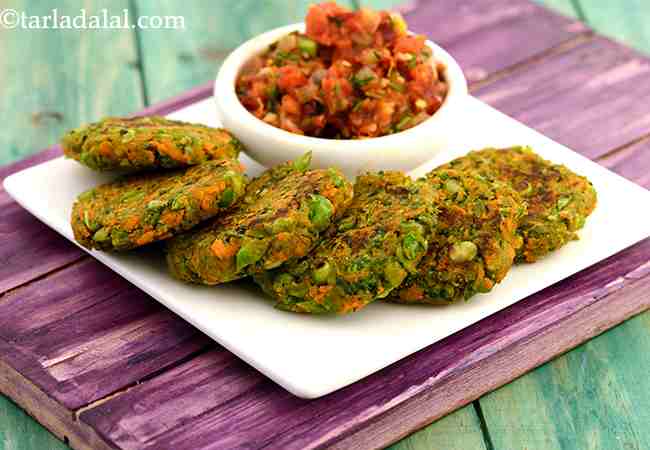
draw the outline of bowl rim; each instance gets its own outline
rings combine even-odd
[[[240,45],[227,56],[218,72],[214,84],[214,95],[218,111],[223,118],[227,113],[230,122],[234,121],[270,140],[288,145],[317,150],[325,149],[330,152],[344,151],[369,151],[392,146],[402,143],[407,139],[426,138],[432,129],[447,121],[463,98],[468,95],[467,81],[459,64],[447,51],[429,39],[424,42],[433,52],[433,62],[441,62],[444,66],[449,90],[440,108],[429,118],[414,127],[393,134],[365,139],[332,139],[299,135],[266,123],[249,112],[240,102],[235,89],[236,80],[243,66],[254,56],[266,50],[268,46],[283,36],[295,31],[304,32],[305,26],[303,21],[270,30],[254,37]]]

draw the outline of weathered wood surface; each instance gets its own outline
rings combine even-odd
[[[536,67],[536,70],[541,70],[545,63],[547,56],[556,53],[565,53],[592,39],[587,35],[583,34],[583,30],[577,26],[571,26],[571,22],[568,22],[570,27],[569,32],[578,34],[577,37],[572,38],[570,37],[566,40],[562,41],[560,47],[551,52],[542,51],[541,54],[537,54],[526,56],[522,61],[513,61],[510,66],[504,64],[504,70],[502,70],[495,76],[488,76],[488,83],[482,86],[480,90],[481,95],[486,92],[489,93],[490,83],[493,80],[499,80],[499,78],[508,76],[512,71],[512,76],[516,76],[519,71],[525,70],[529,67]],[[416,419],[417,414],[423,414],[427,417],[419,424],[422,425],[432,417],[426,415],[432,411],[424,407],[424,405],[411,404],[405,406],[407,410],[403,411],[398,408],[396,409],[398,416],[393,418],[390,414],[385,416],[382,420],[378,420],[373,423],[370,428],[366,428],[366,433],[381,436],[386,434],[388,429],[389,433],[394,432],[397,430],[401,431],[403,429],[408,431],[412,430],[412,422]],[[611,155],[603,161],[608,165],[611,163],[615,170],[619,170],[625,175],[637,180],[643,180],[640,170],[644,167],[643,164],[645,162],[647,168],[647,161],[644,161],[643,153],[642,152],[644,148],[641,143],[637,146],[627,146],[619,152],[617,152]],[[462,417],[458,414],[450,417],[452,418],[461,417],[468,419],[463,421],[467,432],[461,436],[470,436],[467,438],[455,439],[451,436],[447,436],[447,439],[452,440],[453,438],[454,445],[459,448],[478,448],[471,444],[477,442],[476,438],[481,438],[480,431],[479,421],[474,410],[470,407],[462,410]],[[75,446],[80,447],[83,445],[88,445],[88,442],[98,444],[92,440],[100,438],[95,436],[84,424],[70,419],[68,416],[66,424],[68,429],[72,428],[74,433],[71,437],[71,441]],[[580,129],[588,130],[588,128],[579,123],[580,121],[580,110],[575,110],[574,114],[568,118],[572,120],[566,120],[564,125],[555,123],[554,128],[561,141],[563,137],[563,133],[571,134],[575,128],[584,127]],[[79,377],[82,383],[84,395],[89,395],[82,400],[85,401],[93,397],[93,389],[90,380],[100,380],[108,375],[100,370],[93,372],[93,376],[89,378]],[[614,121],[611,116],[605,116],[606,120],[602,120],[598,121],[598,130],[604,137],[612,133],[617,133],[616,127],[620,124]],[[509,417],[511,421],[515,421],[518,419],[516,415],[517,411],[516,409],[512,409],[512,402],[505,401],[503,397],[502,397],[500,402],[502,417]],[[625,288],[625,290],[619,290],[610,297],[615,299],[612,300],[608,297],[611,301],[618,299],[618,301],[626,300],[631,298],[638,302],[644,300],[643,297],[635,297],[635,293],[627,293],[635,290]],[[534,445],[528,445],[536,442],[533,440],[527,440],[523,439],[525,433],[521,433],[517,439],[514,435],[516,433],[509,433],[514,436],[508,442],[513,443],[515,448],[524,447],[534,448]],[[141,386],[137,386],[137,389],[148,385],[167,373],[164,369],[160,369],[161,375],[154,375],[159,372],[154,371],[149,375],[144,375],[144,381]],[[549,83],[549,86],[545,88],[554,91],[556,95],[565,95],[566,93],[567,85],[560,83]],[[371,443],[371,442],[364,440],[364,436],[362,433],[355,435],[354,431],[349,436],[359,445],[365,445]],[[48,424],[48,427],[54,430],[65,430],[66,428],[61,425],[50,425],[52,418],[50,417],[38,417],[42,422]],[[636,375],[636,378],[641,379],[647,374],[647,371],[643,372],[643,365],[637,368],[633,367],[631,369],[631,376]],[[187,79],[192,79],[196,81],[202,81],[201,76],[207,76],[208,71],[195,70],[193,68],[190,72],[200,75],[192,75]],[[166,96],[165,91],[169,86],[161,85],[164,87],[157,89],[152,89],[153,96],[158,95],[162,97]],[[494,407],[494,404],[485,404],[481,403],[484,415],[489,418],[490,408]],[[535,417],[535,411],[531,410],[526,411],[529,416],[531,424],[535,423],[536,417],[541,418],[543,417],[539,414]],[[499,429],[497,426],[492,435],[494,442],[504,443],[498,433]],[[629,339],[639,339],[639,333],[643,333],[640,329],[636,329],[633,334],[624,336]],[[542,124],[538,118],[528,120],[528,124],[539,128]],[[25,404],[23,405],[31,411],[35,411],[35,405],[39,405],[35,399],[31,404]],[[602,104],[608,101],[607,96],[602,95],[597,97],[596,103]],[[519,394],[524,395],[532,396],[540,394],[539,392],[533,389]],[[445,421],[441,421],[424,431],[435,430],[441,430],[441,424]],[[508,39],[503,45],[510,45],[521,46],[517,40]],[[15,397],[28,390],[29,385],[23,389],[19,389],[11,394]],[[189,360],[184,364],[190,364],[196,359],[204,358],[211,352]],[[411,442],[415,446],[416,441],[407,440],[400,444],[407,447],[411,445]],[[636,306],[633,302],[628,302],[620,306],[622,308]],[[511,430],[503,422],[501,423],[504,427],[501,431],[506,434]],[[39,389],[36,385],[31,387],[35,390],[34,398],[37,398],[39,394]],[[580,422],[571,422],[575,429],[574,431],[580,429]],[[502,20],[501,25],[507,29],[509,22],[499,19],[496,21]],[[551,421],[545,424],[548,430],[553,426],[554,422]],[[557,401],[556,397],[549,396],[546,402]],[[163,76],[171,78],[174,77],[173,73],[166,72]],[[472,60],[469,60],[469,64],[475,67],[481,68],[481,64],[472,64]],[[565,415],[570,415],[574,411],[565,410]],[[480,76],[477,78],[482,78],[482,72],[479,70],[475,72]],[[480,383],[485,381],[478,380],[477,385],[485,387],[485,385]],[[624,79],[616,81],[622,86],[625,81]],[[28,285],[27,287],[18,289],[11,294],[13,294],[29,287]],[[527,108],[534,108],[538,105],[532,104],[527,106]],[[99,397],[97,405],[101,407],[102,400]],[[102,395],[102,390],[95,391],[96,395]],[[428,23],[423,16],[420,20],[425,24]],[[527,77],[533,80],[532,84],[538,83],[535,78]],[[148,328],[148,320],[146,318],[144,328]],[[635,425],[629,425],[631,429],[638,430]],[[618,387],[624,390],[627,385],[619,385]],[[549,35],[555,34],[555,30],[549,30]],[[151,71],[152,76],[158,76],[157,72]],[[114,400],[115,401],[121,398],[122,395],[117,395]],[[96,404],[93,404],[89,410],[89,411],[93,411]],[[493,13],[496,16],[503,13],[502,11]],[[14,379],[15,383],[11,386],[17,385],[19,379]],[[519,11],[527,11],[527,8],[520,8]],[[575,70],[579,69],[578,65],[574,63]],[[592,320],[595,320],[599,318],[598,313]],[[158,40],[158,43],[155,42],[150,45],[160,45]],[[591,145],[590,144],[589,149],[598,148]],[[607,149],[608,154],[615,149]],[[625,281],[625,284],[631,283],[629,279]],[[64,436],[61,432],[57,431],[59,436]],[[489,36],[490,31],[480,31],[488,34]],[[634,120],[638,120],[638,117],[630,117]],[[79,342],[80,346],[83,347],[84,342]],[[80,367],[72,365],[71,367],[76,369]],[[636,277],[640,273],[644,273],[642,269],[641,272],[637,272]],[[215,34],[215,39],[218,40],[219,36]],[[438,400],[437,399],[436,404],[443,403]],[[33,358],[34,354],[32,354],[27,356]],[[182,365],[174,369],[174,371],[183,366]],[[175,365],[179,362],[182,362],[182,360],[175,363],[171,365]],[[182,403],[183,407],[188,406],[184,403]],[[575,86],[567,88],[572,90]],[[635,136],[631,141],[637,138],[639,136]],[[490,423],[497,424],[497,422],[493,421]],[[198,14],[197,10],[192,14]],[[623,146],[629,142],[623,142]],[[125,379],[130,378],[126,374]],[[129,393],[135,389],[132,387]],[[463,399],[463,403],[467,401],[467,399]],[[488,49],[483,48],[485,53]],[[42,397],[39,401],[44,402]],[[614,47],[615,50],[620,48],[618,47]],[[89,330],[89,331],[92,336],[92,330]],[[119,394],[123,391],[121,389],[118,393]],[[529,26],[534,27],[534,23]],[[147,54],[145,51],[145,61]],[[591,323],[591,319],[586,322]],[[104,409],[102,411],[106,412],[108,410]],[[610,441],[604,440],[602,442],[608,442]],[[158,94],[153,94],[154,92],[158,92]],[[511,102],[510,104],[514,105],[515,103]],[[73,270],[71,268],[64,270]],[[80,373],[83,373],[83,367]],[[139,378],[136,375],[134,379]],[[488,423],[488,432],[490,431]],[[639,113],[638,109],[635,114]],[[620,140],[624,141],[625,137]],[[597,151],[598,155],[600,155],[599,151]],[[0,173],[2,173],[2,169],[0,169]],[[633,321],[629,323],[637,323]],[[571,345],[575,345],[574,341]],[[128,372],[128,368],[124,371]],[[512,2],[507,3],[512,5]],[[643,289],[638,292],[643,292]],[[448,402],[451,399],[447,398]],[[577,324],[581,323],[579,320]],[[143,373],[148,371],[146,369]],[[405,419],[401,420],[403,416]],[[439,440],[437,444],[441,443]],[[456,406],[459,404],[457,401]],[[420,447],[412,447],[415,448],[420,448]],[[468,56],[470,53],[468,50]],[[497,83],[495,86],[499,86]],[[0,303],[4,300],[0,300]],[[91,414],[89,412],[85,414]],[[66,394],[58,394],[62,395]]]
[[[650,113],[645,103],[639,99],[650,98],[650,61],[634,50],[622,47],[605,38],[596,37],[578,45],[574,48],[545,58],[542,71],[538,65],[531,65],[477,89],[472,93],[500,110],[556,140],[591,158],[597,158],[650,132]]]
[[[621,316],[626,317],[650,306],[650,277],[646,277],[650,268],[650,239],[639,244],[409,357],[357,383],[320,399],[309,401],[296,398],[222,350],[206,353],[82,414],[80,419],[121,448],[189,449],[194,448],[267,448],[300,449],[313,448],[374,448],[411,431],[415,425],[427,423],[495,388],[618,322]],[[566,324],[575,326],[569,334]]]
[[[210,340],[122,278],[93,259],[86,259],[82,262],[9,293],[0,304],[0,338],[12,345],[13,351],[31,359],[29,367],[16,367],[11,355],[3,355],[3,359],[44,389],[51,397],[70,410],[74,410],[145,378],[211,344]]]
[[[82,257],[82,252],[67,240],[62,239],[56,232],[37,220],[30,214],[11,199],[5,191],[0,186],[0,252],[0,293],[16,287],[35,278],[77,260]]]
[[[65,130],[107,114],[125,114],[143,107],[136,53],[132,33],[119,30],[68,31],[6,29],[0,26],[0,53],[3,59],[3,69],[0,73],[0,92],[3,98],[0,114],[3,130],[0,134],[0,165],[53,144]],[[80,258],[82,253],[69,243],[64,242],[52,231],[10,200],[4,190],[0,189],[0,293],[19,285]],[[60,14],[78,15],[80,7],[85,7],[88,14],[96,14],[103,8],[128,9],[128,0],[112,2],[104,0],[88,5],[75,1],[58,2],[56,6]],[[9,8],[35,15],[51,14],[52,5],[46,3],[13,0],[2,4],[1,9]],[[0,181],[9,174],[34,162],[47,159],[48,153],[46,157],[39,155],[12,167],[0,167]],[[25,249],[25,242],[31,242],[31,246]],[[121,95],[110,95],[118,90]]]
[[[181,2],[174,0],[153,1],[136,0],[135,4],[138,15],[184,16],[185,20],[185,31],[178,32],[173,35],[174,45],[165,44],[170,37],[170,30],[149,30],[139,33],[139,40],[144,56],[142,63],[147,97],[150,102],[156,102],[181,93],[199,84],[213,80],[221,63],[232,50],[248,39],[267,30],[303,20],[309,5],[318,2],[313,0],[240,0],[223,4],[213,3],[207,8],[204,2]],[[354,5],[351,1],[344,0],[340,4]]]
[[[123,30],[40,30],[6,29],[0,25],[0,52],[3,62],[0,78],[0,91],[3,100],[0,109],[0,123],[4,124],[0,136],[0,165],[49,146],[56,141],[63,131],[85,121],[94,120],[106,114],[125,114],[143,107],[136,51],[132,32]],[[118,12],[130,5],[128,0],[109,1],[105,0],[88,3],[71,0],[57,2],[55,6],[48,2],[34,2],[26,0],[3,1],[1,9],[12,9],[32,15],[50,15],[54,6],[60,14],[78,15],[80,8],[85,7],[88,14],[97,14],[104,7]]]
[[[518,0],[443,0],[441,1],[415,1],[403,7],[404,15],[413,30],[425,34],[448,50],[459,62],[470,82],[483,80],[489,75],[538,56],[549,49],[584,34],[587,30],[582,24],[553,13],[531,2]]]
[[[63,450],[68,448],[65,444],[51,434],[46,431],[23,410],[19,408],[6,397],[0,395],[0,424],[2,424],[0,434],[0,448],[4,450],[15,449],[34,449]]]
[[[599,0],[576,0],[583,19],[593,27],[606,35],[616,39],[623,43],[630,45],[643,51],[650,55],[650,29],[648,25],[650,21],[650,9],[646,0],[605,1]]]

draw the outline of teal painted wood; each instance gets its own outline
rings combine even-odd
[[[650,371],[650,314],[645,313],[630,320],[508,385],[480,399],[488,429],[495,448],[504,449],[526,448],[531,449],[597,449],[620,450],[650,448],[650,434],[647,429],[650,422],[650,393],[646,376]]]
[[[579,10],[576,7],[578,0],[533,0],[556,11],[568,16],[580,18]]]
[[[0,165],[22,158],[57,142],[64,130],[109,114],[126,114],[143,106],[134,37],[130,30],[37,30],[7,29],[0,27],[0,54],[3,60],[0,75],[0,94],[2,101],[0,108],[0,121],[2,128],[0,135]],[[77,15],[83,6],[89,15],[96,14],[105,7],[116,14],[128,5],[128,0],[87,2],[67,0],[56,4],[59,14]],[[51,15],[53,3],[12,0],[1,4],[0,8],[11,8],[30,15]]]
[[[480,426],[480,422],[472,403],[418,431],[389,447],[388,450],[430,450],[434,449],[447,450],[488,450]]]
[[[29,416],[6,397],[0,396],[0,450],[60,450],[69,449],[69,447],[59,440]]]
[[[144,75],[148,100],[153,103],[180,93],[194,86],[214,79],[222,61],[230,51],[246,40],[255,35],[273,28],[301,21],[304,17],[311,0],[248,0],[208,2],[181,2],[174,0],[135,0],[137,15],[183,16],[185,21],[185,29],[180,31],[160,30],[138,30],[138,39],[142,50]]]
[[[650,5],[647,0],[579,0],[580,7],[584,15],[584,19],[587,23],[598,31],[646,53],[650,55],[650,9]]]

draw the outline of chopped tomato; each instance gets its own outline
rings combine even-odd
[[[294,133],[330,138],[364,138],[381,136],[401,131],[421,123],[438,110],[444,100],[448,88],[445,76],[445,68],[433,58],[424,36],[408,34],[405,22],[399,14],[385,11],[374,11],[363,8],[354,12],[333,2],[310,6],[306,19],[306,34],[291,33],[272,45],[267,52],[247,63],[236,83],[236,90],[242,104],[253,114],[267,123]]]

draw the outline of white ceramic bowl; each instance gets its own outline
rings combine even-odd
[[[395,134],[374,138],[354,140],[339,140],[310,137],[294,134],[270,125],[255,117],[240,103],[235,90],[236,79],[245,63],[254,56],[267,50],[268,46],[293,31],[304,31],[304,23],[299,23],[272,30],[249,40],[237,48],[227,57],[218,73],[214,87],[218,117],[224,126],[240,139],[247,149],[246,153],[262,165],[269,167],[298,157],[308,151],[312,151],[313,167],[338,167],[350,177],[369,170],[412,170],[433,157],[445,144],[449,135],[462,116],[463,99],[467,96],[467,82],[456,60],[443,49],[430,41],[425,42],[433,50],[433,59],[442,62],[446,68],[445,76],[449,84],[449,90],[444,102],[433,116],[417,126]]]

